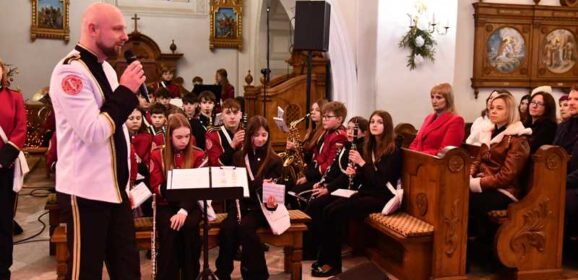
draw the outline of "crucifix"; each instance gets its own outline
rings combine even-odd
[[[135,13],[133,17],[131,19],[135,20],[134,21],[134,31],[132,32],[137,33],[138,33],[138,30],[137,21],[140,20],[140,16],[139,18],[136,13]]]

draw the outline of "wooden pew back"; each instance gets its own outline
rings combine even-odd
[[[496,237],[497,254],[501,262],[508,267],[517,268],[518,274],[526,272],[536,274],[555,276],[561,274],[566,184],[566,174],[568,155],[561,147],[545,145],[540,148],[532,157],[530,168],[530,176],[526,196],[518,202],[509,205],[507,218],[498,231]]]
[[[443,277],[461,276],[465,275],[466,250],[469,194],[469,168],[471,161],[466,151],[460,148],[448,147],[442,151],[435,157],[406,149],[403,150],[403,169],[402,182],[404,189],[404,201],[403,211],[411,215],[427,222],[434,226],[432,272],[432,277],[436,278]]]

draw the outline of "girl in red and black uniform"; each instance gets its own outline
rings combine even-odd
[[[175,203],[167,201],[164,197],[166,189],[166,174],[170,169],[191,168],[197,168],[205,166],[207,162],[205,153],[191,144],[191,129],[187,118],[180,114],[175,114],[169,119],[167,132],[165,137],[170,144],[152,151],[150,164],[151,176],[151,189],[158,197],[157,202],[157,224],[159,247],[157,262],[157,279],[196,279],[200,269],[199,261],[201,249],[201,245],[198,226],[201,220],[201,210],[196,201]]]
[[[249,121],[246,130],[243,149],[234,154],[233,158],[234,166],[245,167],[248,172],[250,197],[240,200],[241,215],[241,222],[238,221],[235,203],[229,203],[228,216],[220,225],[219,246],[219,256],[216,261],[217,270],[216,275],[221,279],[231,279],[230,275],[233,270],[233,259],[238,247],[242,245],[241,266],[242,279],[268,279],[268,273],[263,246],[256,232],[259,227],[266,226],[267,224],[260,207],[258,196],[260,197],[262,192],[262,184],[265,179],[272,179],[280,177],[282,172],[282,161],[272,149],[269,135],[270,130],[266,119],[261,116],[254,116]],[[268,201],[267,205],[272,206],[270,202],[271,198],[263,198]]]
[[[0,279],[10,279],[10,266],[12,265],[13,241],[13,219],[15,212],[15,208],[16,194],[13,190],[14,170],[14,163],[20,151],[23,147],[25,143],[26,129],[26,114],[25,107],[22,95],[18,92],[8,89],[7,68],[4,63],[0,59],[0,126],[9,141],[5,143],[1,138],[0,141]]]

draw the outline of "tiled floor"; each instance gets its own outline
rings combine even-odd
[[[48,216],[43,208],[46,200],[47,189],[54,185],[53,181],[45,177],[41,162],[38,166],[27,178],[24,189],[20,192],[18,209],[16,219],[24,229],[24,234],[15,237],[15,241],[23,240],[39,233],[39,235],[14,247],[14,264],[12,268],[13,275],[12,279],[19,280],[23,279],[30,280],[39,280],[56,279],[56,262],[54,257],[49,256],[48,247],[48,228],[41,223],[48,225]],[[266,256],[270,275],[270,279],[290,279],[289,274],[283,273],[283,255],[282,248],[272,247]],[[343,259],[343,269],[347,270],[369,260],[362,256],[350,256]],[[574,260],[565,266],[564,279],[578,279],[578,266]],[[146,259],[141,251],[141,267],[142,279],[150,279],[151,269],[150,260]],[[493,279],[493,275],[483,272],[476,272],[469,275],[468,279]],[[312,262],[307,260],[303,264],[303,279],[319,279],[310,277],[309,268]],[[217,250],[213,248],[210,252],[210,263],[213,271]],[[236,279],[240,279],[239,262],[235,262],[235,270],[232,276]]]

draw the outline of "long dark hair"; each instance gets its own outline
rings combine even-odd
[[[382,156],[392,153],[395,149],[394,132],[393,123],[391,115],[387,112],[382,110],[375,110],[371,115],[369,119],[370,127],[373,116],[377,115],[382,119],[384,128],[382,135],[371,135],[371,133],[366,137],[363,155],[365,161],[375,163],[379,162]],[[376,155],[375,156],[376,162],[373,162],[372,153]],[[378,145],[378,139],[380,140]]]
[[[554,99],[552,95],[546,92],[539,91],[533,94],[529,100],[528,107],[522,118],[525,122],[524,123],[525,126],[532,124],[532,117],[529,112],[530,106],[532,101],[536,96],[541,95],[543,99],[544,103],[544,114],[537,119],[546,119],[550,121],[555,123],[557,122],[556,115],[556,104]]]
[[[303,140],[304,145],[303,149],[310,150],[317,145],[317,140],[320,138],[324,131],[321,124],[322,122],[322,116],[320,116],[320,118],[319,123],[312,122],[312,124],[308,130]],[[322,109],[324,105],[328,103],[327,99],[322,98],[313,103],[318,105],[320,111],[320,115],[322,115]]]
[[[259,115],[255,116],[251,117],[247,124],[245,132],[245,136],[244,143],[242,151],[243,158],[249,153],[254,151],[252,140],[252,136],[261,128],[263,128],[269,134],[266,143],[264,144],[265,154],[265,158],[262,163],[254,177],[259,179],[262,175],[264,168],[270,163],[271,159],[275,155],[271,146],[271,136],[269,127],[267,119]]]
[[[174,161],[174,155],[175,153],[172,142],[172,135],[173,131],[179,128],[184,127],[188,128],[192,132],[191,127],[189,122],[185,116],[181,114],[173,114],[168,120],[167,129],[165,133],[165,140],[166,144],[164,149],[163,160],[164,165],[163,167],[163,171],[171,170],[175,168]],[[189,140],[189,143],[183,151],[184,155],[184,166],[181,168],[191,168],[195,160],[193,150],[194,150],[193,146]]]

